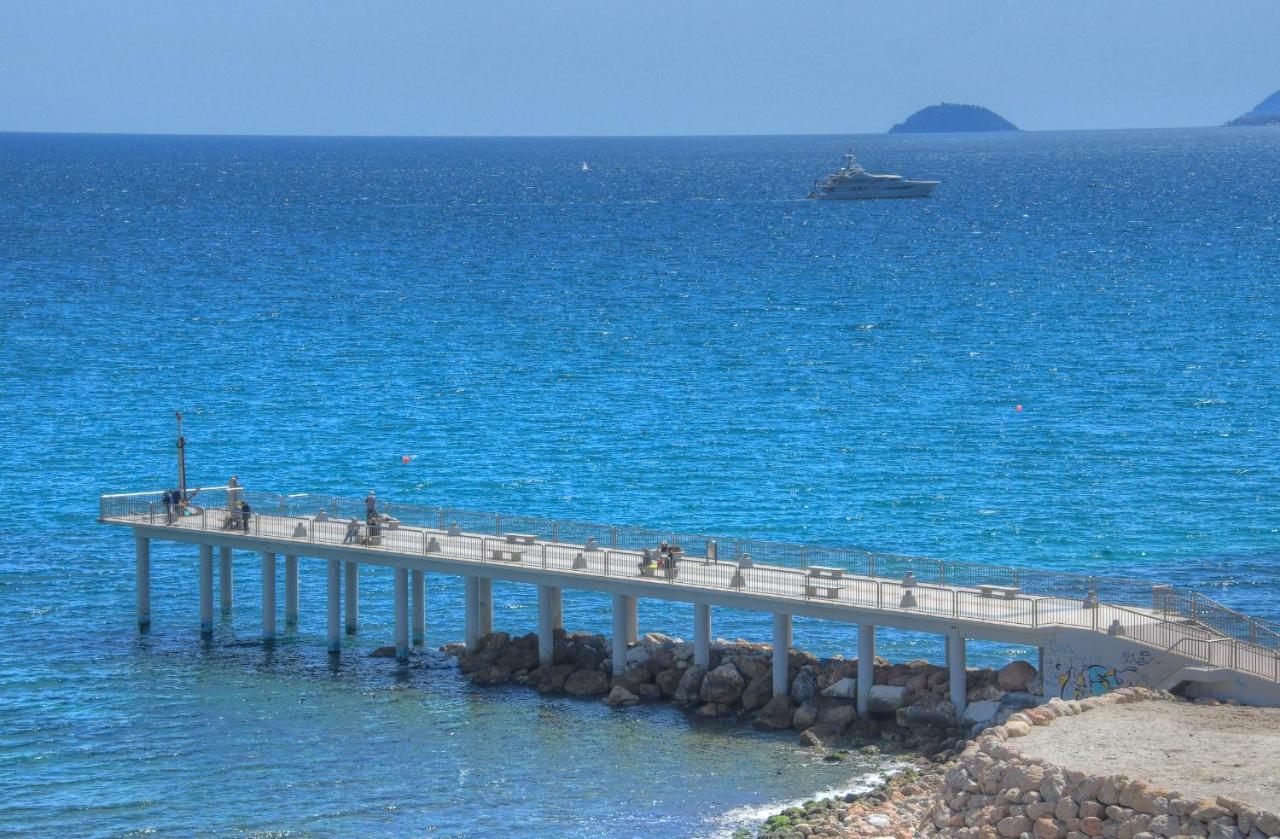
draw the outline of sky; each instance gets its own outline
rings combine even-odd
[[[1217,125],[1244,112],[1280,87],[1280,3],[1275,0],[1083,0],[839,2],[828,0],[448,0],[282,1],[264,0],[0,0],[0,131],[240,134],[389,135],[609,135],[830,134],[880,133],[921,107],[944,101],[983,104],[1027,130]]]

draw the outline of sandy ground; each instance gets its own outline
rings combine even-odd
[[[1008,741],[1010,746],[1025,754],[1040,757],[1066,768],[1098,774],[1120,774],[1145,779],[1189,797],[1206,798],[1225,795],[1280,813],[1280,708],[1200,706],[1180,702],[1150,701],[1110,706],[1072,717],[1059,718],[1047,727],[1034,727],[1029,736]]]

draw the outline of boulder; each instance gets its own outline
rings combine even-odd
[[[856,720],[856,709],[852,704],[844,703],[828,705],[819,709],[815,726],[825,737],[834,737],[844,732]]]
[[[843,698],[850,699],[856,697],[857,683],[856,678],[845,677],[832,684],[821,692],[823,697],[836,698]]]
[[[727,662],[708,672],[702,682],[698,697],[703,701],[728,706],[735,704],[743,694],[746,684],[745,680],[733,663]]]
[[[899,709],[896,715],[899,726],[907,727],[919,727],[926,726],[938,728],[947,728],[958,724],[955,706],[949,701],[932,695],[912,705]]]
[[[394,646],[384,646],[376,649],[369,653],[369,657],[380,658],[395,658],[396,650]],[[461,658],[459,664],[462,669],[462,662]],[[469,671],[463,669],[464,673]]]
[[[538,692],[543,693],[557,693],[564,690],[565,681],[576,669],[570,664],[557,664],[542,667],[530,674],[530,679],[535,685]]]
[[[702,705],[696,709],[695,714],[698,716],[710,718],[719,716],[723,714],[728,710],[727,706],[718,703],[710,702]]]
[[[1037,674],[1036,669],[1026,661],[1016,660],[997,671],[996,680],[1000,688],[1006,691],[1019,692],[1024,692]]]
[[[646,683],[638,686],[637,693],[640,698],[646,700],[657,700],[663,698],[663,693],[661,689],[657,684],[651,683]]]
[[[672,648],[664,646],[651,649],[647,663],[649,669],[656,673],[675,666],[676,658]]]
[[[685,670],[675,689],[673,698],[678,704],[689,706],[699,699],[702,681],[706,674],[705,668],[694,665]]]
[[[608,705],[616,707],[634,705],[639,702],[639,697],[629,691],[625,688],[619,685],[615,685],[603,702]]]
[[[868,710],[871,714],[891,715],[896,713],[899,708],[903,707],[905,694],[905,686],[873,685],[870,690]]]
[[[628,667],[647,664],[651,653],[650,648],[640,644],[637,644],[628,650],[626,656],[626,660]]]
[[[482,667],[470,673],[467,678],[474,684],[481,685],[495,685],[504,684],[510,680],[512,673],[511,669],[497,664]]]
[[[969,703],[962,717],[966,722],[980,724],[989,724],[993,722],[1001,706],[1000,702],[992,700],[985,700]]]
[[[600,670],[592,669],[590,670],[578,670],[570,675],[564,682],[564,691],[572,695],[582,697],[603,694],[610,690],[610,677]]]
[[[818,709],[813,703],[805,703],[797,707],[793,715],[792,722],[792,727],[798,730],[803,730],[811,727],[816,723],[818,715]]]
[[[772,678],[769,672],[752,679],[746,686],[741,697],[741,705],[744,711],[753,711],[764,706],[772,696]]]
[[[798,672],[791,686],[790,693],[791,698],[798,704],[809,702],[817,692],[817,675],[811,666],[805,665]]]
[[[773,696],[757,713],[753,722],[755,728],[765,730],[782,730],[790,727],[793,721],[794,709],[794,704],[789,696]]]
[[[1042,702],[1041,698],[1028,692],[1009,692],[999,699],[1001,706],[1007,709],[1015,711],[1028,709],[1036,707]]]
[[[810,730],[806,730],[801,733],[799,740],[800,745],[810,748],[823,748],[823,743],[816,733]]]
[[[734,663],[743,677],[749,681],[766,675],[771,672],[771,663],[767,657],[756,655],[740,655],[734,657]]]
[[[654,679],[662,694],[668,698],[673,698],[677,688],[683,676],[683,671],[673,668],[659,671]]]
[[[513,671],[536,668],[539,663],[539,656],[536,648],[529,648],[522,645],[518,646],[514,644],[493,663]]]
[[[509,633],[503,632],[490,632],[480,637],[477,643],[477,651],[483,655],[490,655],[495,658],[504,652],[511,645],[511,639]]]

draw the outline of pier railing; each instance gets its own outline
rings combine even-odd
[[[909,608],[921,613],[1030,626],[1073,626],[1104,631],[1117,619],[1133,637],[1201,661],[1280,681],[1280,632],[1274,624],[1242,615],[1194,591],[1138,580],[880,553],[845,547],[728,538],[641,527],[609,525],[401,503],[379,503],[379,512],[396,518],[402,527],[382,529],[376,545],[357,540],[356,546],[427,555],[447,550],[447,555],[486,563],[507,544],[505,534],[525,534],[539,541],[521,551],[530,557],[522,562],[560,570],[578,570],[608,576],[637,576],[638,552],[665,542],[683,548],[678,578],[655,578],[677,583],[878,608]],[[304,494],[282,495],[219,487],[199,489],[182,511],[181,525],[219,531],[237,526],[228,507],[231,492],[251,505],[253,534],[335,544],[344,543],[346,522],[365,522],[364,500]],[[99,518],[166,524],[166,512],[159,492],[101,496]],[[835,592],[811,585],[810,567],[841,568],[845,575]],[[975,590],[984,584],[1019,590],[1014,597],[988,597]]]

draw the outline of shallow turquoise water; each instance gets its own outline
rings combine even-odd
[[[387,499],[785,539],[823,541],[950,558],[1107,572],[1178,582],[1260,616],[1280,619],[1280,303],[1280,131],[1207,130],[856,139],[868,166],[945,182],[930,200],[836,205],[796,201],[847,145],[838,138],[587,140],[346,140],[0,136],[0,474],[6,501],[0,527],[0,831],[43,834],[239,832],[386,833],[673,836],[714,832],[719,811],[764,805],[848,782],[855,770],[812,765],[786,738],[726,738],[665,708],[612,712],[591,703],[471,689],[440,663],[404,671],[358,654],[390,638],[390,580],[367,574],[360,635],[335,671],[323,652],[321,574],[304,563],[302,628],[269,652],[256,645],[257,573],[240,559],[236,614],[207,648],[195,641],[195,554],[156,547],[152,635],[132,632],[132,548],[127,533],[94,525],[97,494],[172,484],[172,409],[186,410],[192,483],[221,483],[234,472],[252,489],[358,495],[374,486]],[[430,645],[461,636],[457,582],[431,579]],[[851,652],[853,634],[834,624],[799,622],[795,644],[819,653]],[[496,586],[498,629],[534,628],[530,590]],[[642,627],[688,635],[689,607],[643,602]],[[604,601],[568,594],[569,626],[608,631]],[[886,656],[941,658],[936,638],[892,634],[881,640]],[[767,616],[716,614],[716,634],[768,639]],[[975,643],[973,659],[998,663],[1013,651]]]

